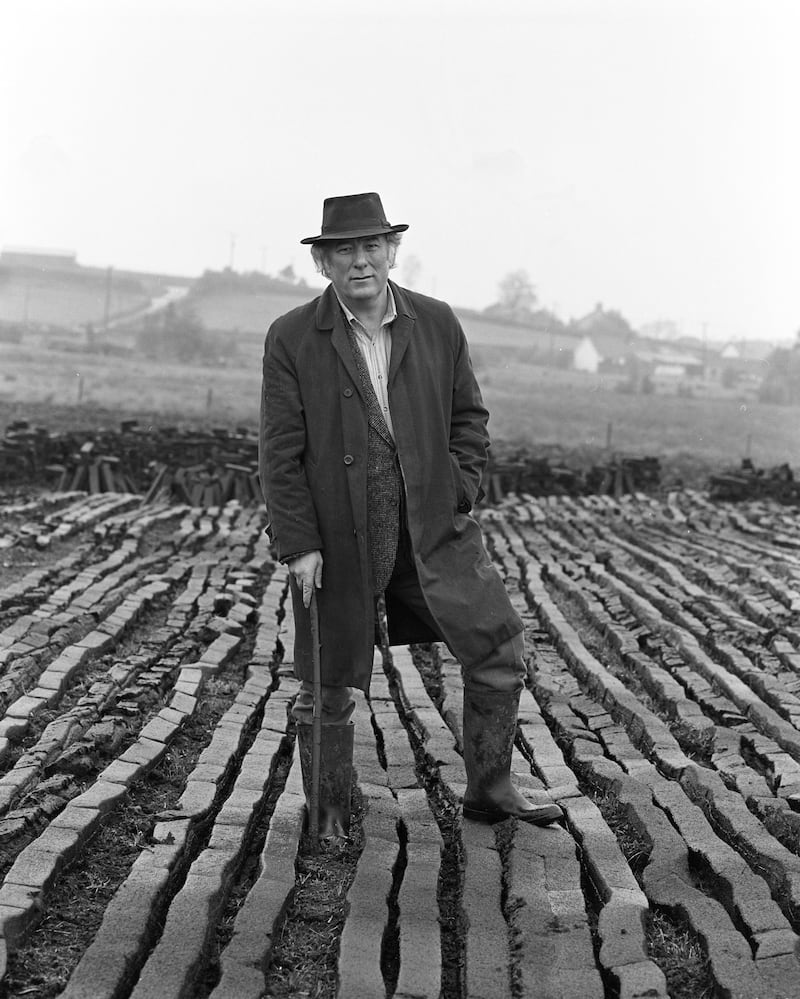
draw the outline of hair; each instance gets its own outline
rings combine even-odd
[[[331,243],[338,242],[333,240],[329,241],[323,240],[315,243],[311,244],[310,250],[317,272],[324,277],[329,277],[325,269],[327,258],[327,254]],[[387,242],[389,250],[389,265],[390,269],[396,267],[396,254],[402,240],[402,234],[398,232],[390,232],[382,234]]]

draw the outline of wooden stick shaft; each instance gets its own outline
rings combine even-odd
[[[309,607],[310,613],[312,646],[313,680],[312,748],[311,769],[311,795],[309,825],[309,832],[314,851],[319,848],[319,812],[321,757],[322,715],[321,655],[320,650],[319,617],[316,595],[313,590]]]

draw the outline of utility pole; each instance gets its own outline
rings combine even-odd
[[[267,247],[262,245],[261,250],[261,273],[266,275],[266,259]]]
[[[109,266],[106,273],[105,299],[104,306],[104,315],[103,324],[104,334],[108,335],[109,322],[111,306],[112,276],[113,268]]]
[[[236,234],[232,233],[230,235],[229,269],[233,270],[234,265],[234,261],[236,241]]]
[[[703,346],[702,350],[703,366],[703,374],[704,380],[707,376],[708,364],[708,355],[707,336],[708,322],[704,321],[702,323],[702,340]]]

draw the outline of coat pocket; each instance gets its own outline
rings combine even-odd
[[[455,497],[455,501],[454,506],[458,512],[469,512],[471,505],[467,498],[460,466],[454,454],[450,451],[449,453]]]

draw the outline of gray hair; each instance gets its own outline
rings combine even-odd
[[[331,243],[339,242],[337,241],[320,241],[315,243],[311,244],[310,250],[317,272],[325,277],[329,277],[325,269],[326,262]],[[388,244],[389,256],[389,265],[390,269],[395,267],[396,255],[402,239],[402,234],[398,232],[391,232],[382,234]]]

